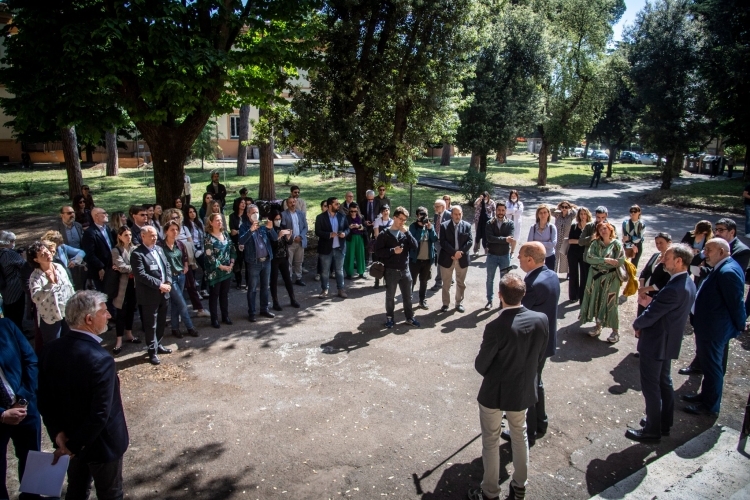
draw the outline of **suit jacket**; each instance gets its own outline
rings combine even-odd
[[[637,346],[638,352],[642,355],[658,360],[678,359],[686,323],[692,306],[695,301],[696,287],[687,272],[672,279],[662,288],[658,292],[645,311],[633,322],[633,328],[641,331]]]
[[[109,462],[119,459],[128,448],[129,438],[121,399],[119,382],[113,357],[98,342],[87,334],[72,330],[68,334],[47,344],[40,353],[39,372],[39,408],[52,443],[59,432],[65,432],[68,439],[67,446],[70,451],[85,462]]]
[[[544,265],[529,272],[524,279],[526,286],[526,293],[522,300],[522,305],[528,309],[545,314],[548,320],[548,344],[545,351],[545,356],[548,357],[554,356],[556,349],[556,344],[558,305],[560,293],[559,279],[556,273]]]
[[[17,396],[22,397],[28,401],[27,418],[38,413],[37,406],[37,394],[38,374],[37,357],[28,341],[18,327],[9,319],[0,317],[0,367],[11,388]],[[0,405],[0,414],[8,409]]]
[[[305,213],[299,210],[296,210],[295,213],[298,219],[298,223],[300,232],[302,247],[306,249],[308,240],[307,239],[308,225]],[[285,227],[289,229],[293,229],[292,213],[287,210],[282,212],[282,223]]]
[[[333,231],[328,211],[317,215],[315,223],[315,235],[319,238],[318,247],[318,255],[329,255],[333,249],[333,238],[330,237]],[[346,248],[346,239],[350,231],[345,218],[342,214],[337,212],[335,216],[338,224],[338,232],[345,234],[344,238],[339,237],[340,247],[343,253]]]
[[[696,337],[696,341],[704,341],[725,342],[732,338],[736,338],[745,328],[746,316],[744,302],[744,271],[737,262],[730,258],[712,270],[701,284],[696,295],[694,311],[692,319]]]
[[[226,202],[226,198],[227,192],[226,187],[222,184],[218,182],[218,191],[214,189],[213,183],[212,182],[207,185],[206,190],[207,193],[211,193],[214,200],[219,200],[223,210]]]
[[[750,262],[750,248],[740,241],[739,238],[735,238],[730,246],[730,254],[732,258],[739,264],[744,273],[746,273]]]
[[[152,252],[144,245],[140,245],[132,251],[130,258],[130,262],[134,279],[137,303],[140,305],[153,305],[158,304],[164,299],[169,299],[169,293],[164,294],[158,289],[162,283],[172,283],[172,272],[161,247],[155,245]],[[160,262],[165,274],[165,278],[162,282],[159,266]]]
[[[111,270],[112,264],[111,248],[115,246],[116,241],[109,228],[105,226],[105,231],[109,240],[106,240],[104,235],[94,223],[84,231],[82,239],[82,248],[86,254],[84,258],[88,268],[89,278],[98,279],[98,272],[103,269],[107,272]]]
[[[470,263],[469,252],[473,243],[471,224],[465,221],[460,221],[458,229],[458,248],[455,247],[455,225],[452,219],[450,221],[444,222],[441,226],[439,238],[440,247],[440,252],[438,256],[438,264],[443,267],[451,267],[453,263],[452,256],[458,251],[464,252],[459,260],[459,267],[466,268]]]
[[[363,222],[365,221],[374,222],[375,218],[379,215],[378,204],[374,199],[373,201],[373,206],[372,217],[368,219],[367,214],[368,201],[366,198],[359,201],[359,209],[362,216]]]
[[[475,360],[475,369],[484,377],[477,399],[480,404],[488,408],[509,411],[522,411],[536,404],[537,400],[537,375],[538,367],[544,360],[548,334],[547,320],[544,314],[528,310],[524,307],[503,310],[498,317],[486,325],[480,350]]]
[[[72,246],[68,240],[67,233],[67,228],[64,223],[59,219],[53,226],[53,230],[60,232],[66,245]],[[79,241],[82,241],[83,233],[83,229],[81,224],[77,222],[73,222],[73,229],[78,233]]]

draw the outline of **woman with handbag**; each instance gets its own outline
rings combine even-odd
[[[616,237],[616,230],[607,220],[596,224],[596,232],[587,252],[586,260],[591,264],[581,306],[580,318],[581,324],[593,321],[597,322],[595,330],[588,334],[592,337],[600,337],[603,327],[612,328],[612,333],[606,341],[614,343],[619,342],[619,292],[623,281],[627,278],[620,269],[624,266],[625,258],[623,245]]]
[[[536,223],[530,228],[527,241],[537,241],[542,243],[546,249],[545,265],[552,271],[555,267],[555,250],[558,240],[558,236],[557,229],[554,224],[550,224],[551,213],[548,205],[544,204],[540,204],[536,211]]]
[[[554,271],[561,274],[569,274],[567,254],[569,250],[569,242],[568,240],[570,231],[576,216],[575,207],[567,201],[562,201],[557,206],[555,213],[555,226],[557,230],[557,244],[555,248],[555,253],[556,257]]]
[[[667,233],[661,232],[656,235],[655,240],[655,244],[658,251],[653,254],[642,271],[639,277],[638,301],[637,316],[641,315],[651,302],[656,293],[668,283],[671,277],[669,273],[665,270],[662,262],[665,253],[672,241],[671,235]]]
[[[42,242],[37,241],[27,249],[26,255],[28,264],[34,269],[29,279],[29,290],[31,298],[37,309],[37,317],[42,346],[68,332],[69,328],[65,320],[65,308],[68,301],[74,294],[73,287],[63,266],[53,262],[53,256],[48,247]]]
[[[117,272],[119,277],[118,291],[112,303],[116,309],[116,343],[112,353],[116,355],[122,351],[122,341],[135,344],[142,342],[139,338],[133,336],[132,331],[135,312],[137,304],[135,293],[135,288],[130,261],[130,256],[136,246],[132,244],[132,233],[129,227],[125,225],[120,227],[117,233],[117,244],[112,249],[113,270]]]

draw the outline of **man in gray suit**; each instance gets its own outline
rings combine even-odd
[[[161,341],[166,323],[167,305],[171,288],[172,278],[170,269],[162,249],[156,245],[158,236],[156,229],[152,226],[146,226],[141,229],[142,244],[133,251],[130,258],[135,284],[137,301],[140,309],[148,347],[149,361],[155,365],[161,364],[157,354],[169,354],[172,350],[162,346]]]
[[[75,221],[75,212],[71,206],[64,206],[60,208],[60,221],[56,222],[53,229],[61,233],[64,244],[78,249],[82,249],[83,229],[81,224]],[[75,290],[84,290],[86,281],[86,267],[83,265],[71,268],[71,274]]]
[[[537,398],[537,381],[538,366],[544,362],[548,339],[548,320],[544,314],[526,309],[521,303],[527,288],[523,278],[516,274],[507,274],[501,278],[499,297],[503,308],[497,318],[486,325],[480,350],[475,360],[475,369],[484,377],[477,399],[479,404],[482,438],[484,474],[480,489],[469,490],[469,500],[482,500],[499,498],[500,491],[498,483],[500,465],[499,446],[503,414],[505,413],[512,438],[511,442],[514,471],[510,487],[510,498],[520,499],[524,498],[526,488],[529,452],[525,423],[527,409],[535,405]]]
[[[303,286],[307,285],[302,281],[302,266],[304,259],[304,250],[307,246],[307,239],[308,225],[306,215],[303,211],[297,209],[297,198],[290,196],[287,200],[287,209],[282,212],[282,223],[288,229],[292,230],[292,242],[288,247],[288,257],[292,272],[292,278],[298,286]]]

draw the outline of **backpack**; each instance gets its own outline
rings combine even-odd
[[[627,275],[627,280],[623,282],[626,284],[623,290],[623,295],[627,297],[634,295],[637,293],[639,287],[639,283],[636,276],[637,270],[634,264],[630,260],[625,260],[624,265]]]

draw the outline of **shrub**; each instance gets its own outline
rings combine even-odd
[[[478,172],[475,168],[469,167],[466,173],[462,176],[455,179],[455,182],[459,188],[460,194],[464,196],[467,203],[472,203],[486,191],[492,193],[494,189],[494,185],[487,179],[487,172]]]

